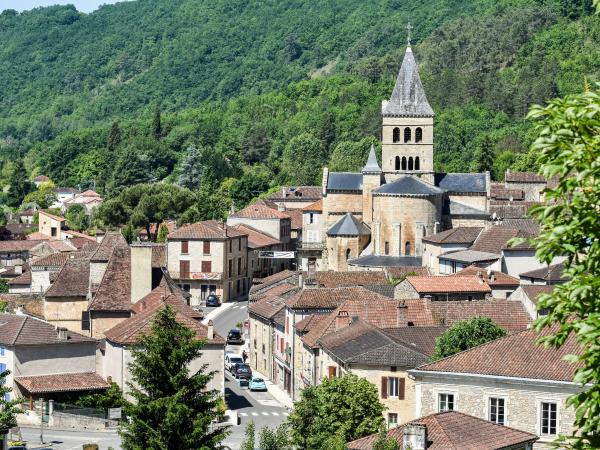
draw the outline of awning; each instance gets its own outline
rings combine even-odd
[[[71,373],[25,377],[16,377],[15,381],[30,394],[37,394],[76,391],[97,390],[107,389],[110,385],[107,381],[97,374],[93,372],[86,372],[82,373]]]

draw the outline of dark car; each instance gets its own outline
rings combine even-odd
[[[221,302],[218,296],[214,294],[210,294],[206,299],[206,306],[209,307],[219,307],[221,304]]]
[[[231,330],[230,330],[227,336],[227,344],[238,344],[240,345],[244,343],[244,340],[242,336],[241,330],[237,329],[233,329]]]
[[[234,377],[240,379],[248,379],[248,380],[252,378],[252,372],[251,367],[247,364],[236,364],[236,365],[233,372]]]

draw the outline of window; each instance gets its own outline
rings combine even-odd
[[[440,393],[438,396],[439,401],[438,402],[438,411],[441,412],[446,411],[450,411],[454,410],[454,395],[452,394],[444,393]]]
[[[406,143],[411,141],[411,129],[408,127],[407,126],[404,130],[404,142]]]
[[[417,156],[415,159],[415,170],[420,170],[420,158]]]
[[[397,377],[388,377],[388,396],[391,397],[397,397],[398,395],[399,382]]]
[[[318,231],[312,230],[308,230],[307,233],[307,242],[310,242],[315,243],[319,241],[319,235]]]
[[[397,127],[393,129],[393,142],[396,143],[400,142],[400,129]]]
[[[404,400],[405,392],[405,378],[393,377],[381,377],[381,397],[385,399],[389,397],[396,397],[401,400]]]
[[[506,424],[505,423],[505,398],[489,398],[489,421],[502,425]]]
[[[309,213],[309,224],[313,224],[314,223],[314,219],[315,217],[314,213]]]
[[[396,413],[389,413],[388,416],[388,428],[398,427],[398,414]]]
[[[400,170],[400,158],[401,157],[397,156],[395,158],[395,170]]]
[[[190,261],[180,261],[180,278],[190,278]]]
[[[232,275],[232,261],[230,258],[228,261],[228,276],[231,277]]]
[[[422,140],[422,128],[418,127],[415,131],[415,142],[420,143]]]
[[[407,162],[406,157],[403,157],[402,160],[402,170],[407,170]]]
[[[239,278],[236,283],[236,293],[238,293],[238,295],[241,291],[241,282],[240,284],[241,280]]]
[[[331,378],[329,379],[336,377],[337,372],[337,368],[334,366],[329,366],[328,369],[328,378]]]
[[[242,264],[241,258],[238,258],[237,263],[237,271],[238,275],[241,275],[242,271],[241,269],[242,265],[241,262]]]
[[[238,241],[238,251],[240,251],[241,253],[242,243],[242,239],[241,237]]]
[[[1,346],[0,347],[0,356],[5,356],[5,348]]]
[[[557,404],[553,402],[541,402],[541,426],[540,431],[542,435],[557,435]]]
[[[51,235],[52,237],[56,237],[57,235],[57,228],[55,227],[51,227]]]
[[[386,241],[384,247],[384,251],[385,255],[389,255],[389,243],[390,242]]]
[[[82,330],[86,330],[89,331],[90,329],[90,312],[88,311],[82,311],[82,325],[81,323]],[[4,355],[3,351],[2,353],[2,357]]]
[[[351,255],[351,250],[348,248],[345,253],[346,261],[348,261]]]
[[[282,338],[280,338],[280,353],[284,354],[284,339]]]
[[[405,244],[405,255],[408,256],[411,254],[411,246],[410,242],[407,241]]]
[[[212,262],[210,261],[202,261],[201,264],[201,268],[202,272],[207,273],[213,272],[212,271]]]
[[[181,253],[184,254],[188,254],[189,252],[189,242],[187,241],[181,241]]]
[[[204,241],[203,244],[203,252],[205,255],[209,255],[210,253],[210,241]]]
[[[408,162],[408,170],[413,170],[413,157],[409,157]]]

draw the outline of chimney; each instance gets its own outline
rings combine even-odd
[[[495,281],[496,279],[495,273],[492,269],[492,271],[490,271],[489,278],[490,281]]]
[[[481,271],[477,271],[477,276],[479,280],[479,283],[482,284],[483,284],[484,280],[483,279],[483,275]]]
[[[65,340],[65,342],[68,338],[67,328],[63,327],[58,327],[56,328],[57,332],[57,335],[59,340]]]
[[[112,384],[112,375],[111,377],[110,375],[106,377],[106,381],[110,384]]]
[[[210,340],[214,339],[214,325],[212,320],[209,320],[207,326],[207,339]]]
[[[303,288],[304,281],[303,274],[304,273],[300,272],[298,278],[298,286],[301,288]]]
[[[335,327],[336,331],[341,329],[350,325],[351,321],[348,311],[339,311],[338,315],[337,315],[335,323]]]
[[[397,304],[397,325],[398,327],[402,327],[407,326],[408,322],[407,317],[407,311],[408,307],[406,305],[404,300],[403,300]]]
[[[413,423],[409,423],[404,425],[403,434],[403,448],[407,449],[408,447],[412,450],[425,450],[427,446],[427,427],[423,424]]]
[[[18,275],[21,275],[23,272],[23,267],[20,265],[16,265],[18,266],[14,266],[14,273]]]
[[[152,244],[139,242],[130,245],[131,253],[131,282],[130,284],[131,302],[135,303],[152,291]]]
[[[278,211],[282,212],[286,211],[286,209],[285,204],[281,203],[282,204],[278,204],[277,207]]]

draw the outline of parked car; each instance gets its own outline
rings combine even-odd
[[[210,294],[206,299],[206,306],[209,307],[217,307],[221,306],[221,302],[219,297],[215,294]]]
[[[249,390],[252,391],[267,391],[267,387],[265,382],[263,378],[257,377],[252,377],[249,383]]]
[[[233,368],[234,370],[236,364],[243,364],[244,362],[242,356],[238,354],[234,353],[229,353],[231,354],[226,354],[225,359],[225,364],[226,370],[227,370],[232,373],[233,373]]]
[[[233,371],[233,375],[238,379],[243,378],[248,379],[252,378],[252,371],[251,367],[247,364],[243,363],[239,364],[240,363],[236,364]]]
[[[244,341],[241,330],[235,328],[230,330],[227,336],[227,343],[228,345],[232,344],[241,345],[245,342]]]

